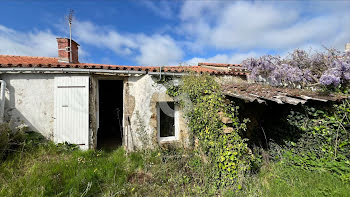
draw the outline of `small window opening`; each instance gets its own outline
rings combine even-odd
[[[168,137],[175,136],[175,124],[174,115],[175,117],[174,108],[174,103],[172,102],[163,102],[165,103],[164,107],[167,104],[170,110],[168,112],[167,109],[162,109],[161,107],[160,114],[160,137]],[[161,106],[164,103],[160,103]],[[166,113],[163,111],[167,111]]]
[[[159,102],[158,105],[158,136],[160,141],[175,140],[177,139],[177,118],[176,120],[177,115],[177,111],[174,102]]]

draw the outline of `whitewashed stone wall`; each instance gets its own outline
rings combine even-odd
[[[52,139],[53,134],[54,122],[54,74],[3,74],[0,76],[7,84],[6,90],[5,113],[5,121],[9,121],[12,127],[15,127],[24,124],[28,126],[30,130],[38,131],[46,137]]]
[[[126,92],[124,100],[127,102],[130,98],[134,99],[134,102],[128,102],[125,107],[126,109],[125,118],[130,118],[130,125],[126,124],[124,130],[126,135],[124,143],[127,147],[128,150],[140,149],[144,146],[154,147],[162,144],[159,143],[157,137],[157,102],[172,101],[174,100],[166,94],[166,87],[163,85],[156,82],[157,78],[149,75],[145,75],[141,77],[129,77],[128,79]],[[181,110],[180,109],[179,118],[179,140],[167,143],[185,147],[189,147],[189,136],[185,121]],[[132,113],[128,115],[128,111],[132,111]]]

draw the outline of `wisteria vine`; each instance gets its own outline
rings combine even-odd
[[[333,87],[347,87],[350,83],[350,52],[342,52],[332,49],[328,49],[322,52],[309,53],[304,50],[297,49],[284,58],[277,56],[267,55],[257,58],[250,58],[243,61],[242,64],[244,68],[250,71],[250,77],[256,81],[263,81],[275,86],[299,86],[300,88],[314,86]]]

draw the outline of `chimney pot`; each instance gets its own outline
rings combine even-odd
[[[70,48],[70,39],[68,38],[57,38],[58,48],[58,62],[71,63],[79,63],[78,54],[78,50],[79,44],[72,40],[72,45]],[[72,53],[72,61],[70,61],[70,53]]]

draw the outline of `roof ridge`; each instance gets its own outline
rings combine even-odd
[[[195,65],[180,65],[154,66],[150,66],[120,65],[107,64],[87,63],[70,63],[58,62],[58,58],[50,57],[21,56],[13,55],[0,55],[0,68],[23,67],[32,67],[55,68],[68,68],[91,69],[100,69],[123,70],[137,70],[142,71],[159,72],[161,68],[161,70],[165,72],[172,72],[177,73],[186,72],[186,70],[192,70],[198,73],[208,73],[218,75],[224,74],[233,75],[246,75],[245,71],[229,70],[218,70],[213,67],[207,67]]]

